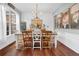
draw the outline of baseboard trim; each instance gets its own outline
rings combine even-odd
[[[15,41],[13,42],[7,46],[0,50],[0,56],[3,56],[9,49],[9,47],[15,43]]]
[[[79,54],[79,53],[75,51],[69,47],[64,44],[60,41],[58,41],[58,42],[67,48],[75,53]]]

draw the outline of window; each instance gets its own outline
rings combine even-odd
[[[11,34],[15,33],[16,29],[16,17],[15,13],[11,12]]]
[[[62,23],[62,27],[65,28],[70,28],[70,27],[69,24],[70,26],[69,21],[69,12],[67,10],[63,15]]]
[[[61,28],[61,20],[62,16],[63,15],[59,14],[55,16],[55,27],[57,28]]]
[[[10,16],[8,11],[6,11],[6,31],[7,33],[5,34],[9,35],[11,33],[9,32],[10,28],[9,30],[10,26],[9,27],[10,23]]]
[[[6,10],[6,35],[9,35],[15,33],[16,29],[16,15],[13,11],[9,10]]]
[[[71,26],[72,24],[71,28],[75,29],[73,28],[78,29],[79,29],[79,4],[76,4],[72,6],[70,10],[71,10],[72,18],[72,23]]]

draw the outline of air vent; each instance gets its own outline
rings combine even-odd
[[[11,7],[11,8],[15,10],[15,6],[14,6],[10,3],[7,4]]]

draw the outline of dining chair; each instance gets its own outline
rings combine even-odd
[[[35,29],[32,33],[33,45],[33,49],[36,48],[40,48],[41,50],[41,35],[42,37],[41,31],[37,29],[36,31]]]

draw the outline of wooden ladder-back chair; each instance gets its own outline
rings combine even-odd
[[[50,43],[51,39],[51,33],[53,32],[49,31],[43,31],[42,34],[42,48],[50,48],[51,47]]]
[[[22,32],[24,44],[24,47],[31,48],[32,46],[32,32],[30,31],[26,31]]]

